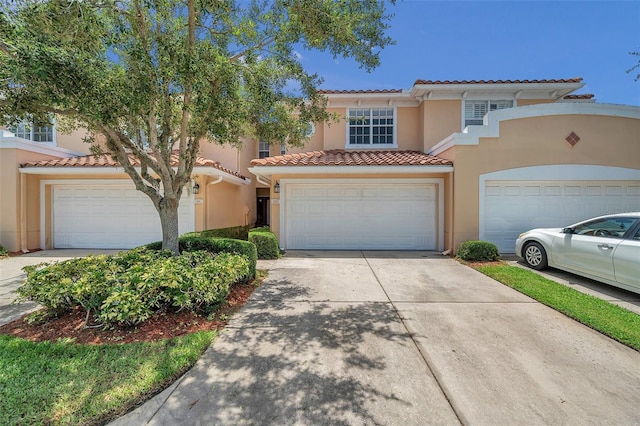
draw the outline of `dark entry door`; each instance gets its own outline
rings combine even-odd
[[[256,226],[269,226],[269,197],[257,197],[257,215]]]

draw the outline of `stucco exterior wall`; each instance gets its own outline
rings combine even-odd
[[[196,230],[202,230],[244,225],[241,218],[244,216],[243,205],[241,198],[241,193],[236,185],[231,184],[224,182],[213,185],[208,185],[206,189],[206,207],[204,227]]]
[[[420,136],[422,127],[421,122],[420,108],[416,107],[397,107],[397,114],[398,118],[397,127],[398,149],[405,150],[423,151],[423,144]]]
[[[589,115],[562,115],[510,120],[501,122],[499,138],[480,138],[479,145],[457,146],[437,155],[443,158],[455,159],[454,183],[455,187],[453,202],[455,213],[453,217],[454,247],[467,240],[479,238],[479,179],[482,174],[503,170],[534,166],[558,164],[570,164],[593,165],[640,169],[640,120],[620,117]],[[580,137],[580,141],[572,147],[565,139],[572,131]]]
[[[16,149],[0,149],[0,201],[0,241],[0,245],[10,251],[17,251],[19,247],[18,221],[19,217],[19,182],[16,161]]]
[[[87,131],[83,129],[77,129],[70,133],[63,133],[59,131],[56,131],[56,146],[68,149],[77,152],[81,153],[90,154],[90,144],[83,142],[83,138],[88,135]]]
[[[202,142],[200,145],[200,150],[199,155],[203,157],[211,159],[218,162],[223,166],[234,171],[239,169],[239,160],[240,156],[238,148],[228,145],[222,145],[210,142]]]
[[[425,152],[445,138],[454,133],[461,131],[462,123],[462,100],[428,100],[423,102],[422,114],[423,138],[423,146],[420,148]]]
[[[223,166],[233,171],[237,171],[250,180],[249,184],[240,186],[227,183],[221,183],[213,185],[208,185],[209,182],[215,181],[216,177],[207,179],[207,189],[203,191],[203,187],[201,183],[201,197],[205,200],[201,206],[196,203],[196,215],[203,214],[202,218],[196,218],[196,230],[211,229],[215,228],[251,224],[256,221],[256,184],[255,178],[248,170],[250,161],[258,157],[258,143],[250,139],[246,139],[240,148],[227,145],[222,145],[211,143],[202,143],[200,152],[202,156],[218,161]],[[273,155],[279,155],[279,145],[275,145],[270,147]],[[229,196],[229,201],[224,200],[225,196]]]
[[[28,177],[21,178],[19,171],[19,165],[25,162],[55,159],[55,156],[13,148],[5,149],[0,149],[0,245],[11,251],[17,251],[27,247],[21,247],[22,232],[26,234],[28,248],[39,248],[39,244],[31,243],[33,230],[27,225],[33,220],[33,205],[31,201],[36,195]],[[26,203],[21,205],[22,184],[27,184],[26,191]],[[26,226],[20,224],[26,218]],[[25,212],[21,213],[24,205]]]

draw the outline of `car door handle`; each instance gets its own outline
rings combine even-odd
[[[613,247],[605,243],[606,244],[598,244],[598,247],[602,249],[607,250],[613,248]]]

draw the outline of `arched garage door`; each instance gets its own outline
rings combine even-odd
[[[538,180],[532,181],[510,180],[487,180],[484,187],[483,206],[481,210],[481,227],[480,238],[495,243],[502,253],[513,253],[515,241],[520,233],[535,228],[562,227],[584,219],[604,214],[633,211],[640,211],[640,181],[608,181],[586,180],[573,181],[561,180]]]
[[[162,234],[159,216],[150,199],[145,195],[135,189],[132,184],[88,184],[53,186],[53,224],[53,248],[97,248],[120,249],[130,248],[162,239]],[[193,199],[186,194],[180,200],[179,215],[179,233],[194,231],[194,218]]]

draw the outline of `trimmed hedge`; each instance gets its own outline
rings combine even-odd
[[[82,307],[88,314],[92,312],[102,325],[107,328],[116,325],[134,325],[145,321],[157,311],[169,307],[207,313],[224,301],[232,285],[250,274],[249,262],[246,256],[221,252],[216,254],[206,251],[185,251],[179,256],[172,256],[169,251],[160,251],[142,247],[112,256],[103,255],[72,259],[53,264],[44,263],[23,268],[28,277],[22,286],[17,289],[18,301],[30,300],[41,304],[44,308],[28,318],[36,321],[60,314],[74,307]]]
[[[225,238],[238,239],[242,240],[247,241],[250,228],[250,226],[236,226],[234,227],[211,229],[199,232],[194,232],[183,235],[186,236],[197,236],[219,238]]]
[[[249,242],[255,244],[257,251],[258,259],[277,259],[280,254],[279,244],[275,235],[266,228],[257,228],[249,232]]]
[[[465,241],[458,246],[457,257],[467,261],[494,261],[500,259],[500,255],[497,246],[491,242],[483,241]]]
[[[243,282],[247,282],[254,278],[256,273],[257,255],[256,247],[253,243],[236,239],[222,238],[214,238],[206,237],[190,234],[185,234],[179,238],[179,249],[181,253],[187,251],[187,252],[203,250],[214,254],[221,253],[230,253],[245,256],[249,262],[249,275],[241,277]],[[162,242],[155,242],[143,246],[153,250],[160,250],[162,246]]]

